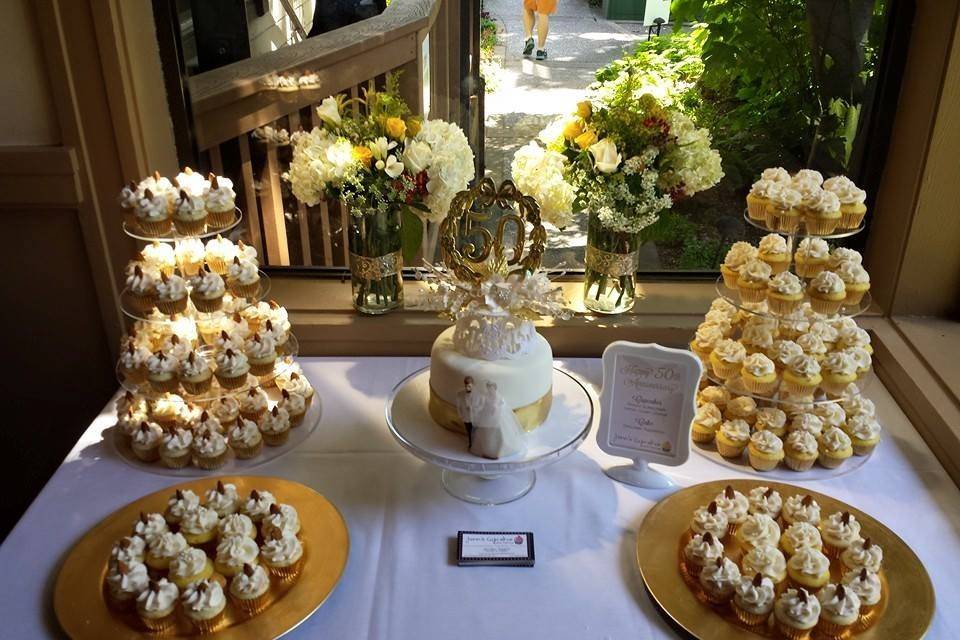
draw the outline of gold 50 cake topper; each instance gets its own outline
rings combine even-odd
[[[485,177],[471,189],[459,192],[452,201],[450,211],[440,226],[440,240],[441,258],[444,264],[460,280],[479,283],[492,271],[490,261],[492,253],[495,265],[520,266],[524,276],[539,269],[545,246],[546,232],[541,221],[539,205],[533,197],[522,194],[511,180],[505,180],[498,188],[490,177]],[[519,213],[505,213],[499,218],[495,235],[481,224],[471,225],[471,221],[481,223],[491,220],[493,213],[486,211],[495,205],[504,209],[516,207]],[[511,225],[516,233],[511,247],[506,245],[505,235]],[[479,236],[480,245],[470,240],[458,248],[458,239],[461,235],[463,225],[463,237],[468,240],[473,236]],[[532,225],[528,238],[525,223]],[[524,249],[529,239],[529,246],[524,256]]]

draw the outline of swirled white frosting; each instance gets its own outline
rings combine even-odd
[[[244,374],[249,370],[249,364],[246,355],[242,352],[228,348],[217,353],[215,357],[216,365],[218,372],[232,377]]]
[[[194,440],[194,452],[201,456],[210,457],[215,457],[225,452],[227,447],[226,439],[221,433],[214,431],[207,431]]]
[[[733,398],[727,402],[726,409],[729,415],[738,418],[748,417],[754,415],[757,409],[756,401],[752,398],[748,396],[741,396]]]
[[[695,333],[693,342],[696,347],[703,350],[708,351],[713,349],[717,342],[723,339],[723,331],[717,326],[709,324],[701,324],[697,329]]]
[[[259,554],[259,549],[255,541],[250,537],[238,535],[230,535],[232,536],[223,537],[217,546],[216,553],[216,559],[218,563],[236,570],[240,569],[245,564],[253,564]]]
[[[691,522],[691,530],[700,534],[710,532],[715,538],[719,539],[726,535],[726,531],[729,523],[728,517],[715,503],[711,503],[714,507],[712,514],[709,505],[697,509],[694,513]]]
[[[192,535],[198,535],[209,532],[216,528],[219,522],[219,517],[214,510],[201,505],[196,505],[185,512],[180,523],[180,530],[185,533]]]
[[[776,580],[781,579],[786,569],[786,560],[775,544],[760,544],[750,549],[744,556],[742,562],[744,573],[748,575],[759,573]]]
[[[298,514],[294,507],[286,504],[279,504],[271,507],[270,513],[263,518],[261,525],[262,534],[266,540],[274,536],[274,532],[278,532],[282,534],[297,534],[300,529],[300,522]]]
[[[854,591],[860,599],[862,605],[875,605],[880,599],[882,591],[882,585],[877,573],[865,570],[859,571],[849,571],[843,577],[842,583]]]
[[[224,396],[215,403],[212,408],[213,415],[217,417],[222,422],[229,422],[236,419],[239,411],[239,402],[233,396]]]
[[[170,563],[169,567],[170,575],[181,579],[196,575],[202,571],[205,566],[207,561],[207,557],[203,550],[195,548],[187,548],[180,552]]]
[[[209,187],[209,181],[201,174],[192,170],[190,167],[185,167],[181,172],[177,174],[174,180],[179,189],[184,190],[192,196],[202,196]]]
[[[720,427],[719,432],[724,438],[736,444],[746,444],[750,437],[750,427],[746,422],[740,419],[728,420],[723,422]]]
[[[800,191],[790,187],[785,187],[771,194],[769,198],[773,206],[780,210],[788,210],[797,206],[801,203],[802,197]]]
[[[807,183],[814,184],[818,186],[822,185],[824,181],[823,175],[818,171],[810,169],[800,169],[794,175],[791,180],[792,183],[801,184]]]
[[[124,600],[137,596],[146,589],[149,583],[149,578],[147,568],[141,561],[134,560],[130,561],[120,561],[111,568],[107,576],[108,587],[113,595],[119,599]]]
[[[840,201],[834,193],[821,189],[812,189],[807,191],[802,204],[806,210],[819,214],[827,214],[839,211],[840,207]]]
[[[771,167],[763,170],[761,174],[761,180],[765,180],[785,184],[789,184],[791,181],[791,177],[788,171],[782,167]]]
[[[198,274],[191,279],[192,291],[193,295],[198,296],[204,299],[212,299],[225,295],[226,287],[222,277],[218,274],[210,270],[205,266]]]
[[[862,441],[868,442],[876,440],[881,435],[882,429],[880,425],[873,416],[865,415],[857,415],[852,417],[847,421],[846,426],[847,433],[853,438]]]
[[[179,363],[177,359],[159,351],[147,359],[147,368],[151,375],[169,375],[175,373],[179,367]]]
[[[814,412],[821,420],[824,426],[840,427],[846,423],[846,414],[842,407],[837,403],[822,403],[815,406]]]
[[[253,284],[259,280],[259,272],[256,264],[250,261],[245,260],[241,260],[236,256],[228,268],[228,278],[233,281],[245,285]]]
[[[698,407],[695,415],[694,422],[706,427],[715,428],[722,422],[722,416],[720,411],[713,403],[704,403]]]
[[[256,536],[256,528],[252,521],[247,515],[236,513],[222,518],[218,526],[219,533],[221,538],[233,536],[240,536],[252,538]]]
[[[167,516],[174,522],[179,522],[183,517],[187,511],[199,505],[200,501],[196,493],[188,489],[184,489],[176,492],[168,499],[166,511]]]
[[[203,198],[198,195],[191,195],[182,189],[175,201],[174,212],[175,217],[181,220],[198,220],[206,217],[206,206]]]
[[[734,305],[724,298],[715,298],[711,303],[708,313],[714,312],[718,312],[725,316],[730,320],[736,317],[738,310]]]
[[[261,565],[255,565],[250,568],[249,575],[246,568],[237,573],[230,583],[230,590],[233,595],[241,599],[247,599],[257,597],[266,592],[269,587],[269,578],[266,570]]]
[[[159,221],[168,218],[168,200],[166,195],[146,190],[136,202],[134,208],[136,216],[147,221]]]
[[[829,559],[820,551],[811,547],[802,547],[795,552],[788,562],[788,566],[793,570],[803,575],[815,577],[820,576],[829,570]]]
[[[272,565],[281,565],[285,566],[293,563],[302,556],[303,550],[301,543],[293,534],[283,534],[279,539],[273,538],[266,540],[261,549],[261,554],[268,563]]]
[[[269,491],[254,491],[241,507],[242,512],[250,517],[256,523],[258,522],[269,513],[269,506],[277,502],[275,498]]]
[[[175,255],[175,261],[181,264],[198,264],[203,262],[205,253],[203,242],[196,238],[186,238],[177,241],[174,251]]]
[[[753,578],[743,575],[735,590],[734,601],[741,609],[754,614],[761,614],[769,612],[773,606],[775,595],[774,585],[770,578],[763,576],[757,584]]]
[[[180,533],[174,533],[167,531],[153,538],[148,544],[150,553],[157,557],[171,559],[188,547],[186,540]]]
[[[786,445],[790,450],[799,454],[808,456],[814,454],[818,451],[818,443],[815,436],[810,432],[803,430],[797,430],[792,432],[787,436]]]
[[[808,522],[802,521],[792,523],[783,534],[785,539],[789,541],[790,545],[794,551],[808,547],[818,549],[822,546],[820,533],[816,526]]]
[[[128,345],[126,350],[121,353],[120,358],[121,365],[127,369],[137,369],[143,366],[149,359],[152,354],[149,350],[141,346],[136,346],[132,343]]]
[[[788,271],[784,271],[772,277],[768,284],[768,288],[772,291],[781,295],[794,296],[802,294],[803,290],[803,283],[796,275]]]
[[[827,348],[820,336],[814,333],[805,333],[797,338],[796,342],[806,354],[814,356],[821,356],[827,353]]]
[[[748,344],[760,349],[768,349],[772,346],[775,339],[775,329],[763,324],[751,324],[745,326],[742,331],[740,340],[742,344]]]
[[[211,370],[207,359],[202,353],[192,350],[180,364],[180,375],[188,381],[197,381],[205,379]]]
[[[717,342],[712,353],[718,358],[724,362],[731,363],[741,363],[746,355],[746,351],[742,344],[732,339],[724,339]]]
[[[851,416],[863,415],[871,417],[876,417],[876,408],[873,401],[861,395],[858,388],[857,393],[844,398],[842,401],[842,405],[848,416],[848,421]]]
[[[221,517],[229,515],[235,512],[239,497],[235,485],[231,483],[218,483],[218,485],[208,490],[205,495],[205,506],[217,513]]]
[[[134,267],[133,272],[128,275],[125,282],[128,289],[133,293],[139,295],[147,295],[153,293],[156,287],[156,279],[157,275],[149,269],[144,269],[138,265]]]
[[[825,260],[829,257],[830,249],[826,241],[819,238],[814,238],[808,237],[800,241],[796,254],[797,257],[808,261],[812,259],[817,260]]]
[[[791,421],[790,427],[790,431],[804,431],[816,437],[820,436],[823,430],[823,422],[821,418],[813,413],[805,412],[794,415]]]
[[[847,434],[837,427],[828,427],[822,434],[819,439],[820,448],[825,451],[831,453],[840,453],[848,450],[851,446],[851,440]]]
[[[783,443],[781,439],[770,431],[763,430],[754,432],[751,436],[750,440],[751,446],[762,453],[773,454],[780,454],[783,450]]]
[[[272,336],[264,334],[256,333],[245,344],[246,353],[250,359],[260,360],[276,356],[276,344]]]
[[[208,262],[218,261],[230,263],[237,254],[235,245],[229,240],[219,235],[205,243],[205,255]]]
[[[240,408],[242,412],[249,413],[259,413],[267,409],[269,399],[265,391],[259,387],[253,387],[244,394],[240,396]]]
[[[765,235],[760,241],[758,246],[760,254],[775,255],[787,254],[788,250],[788,246],[785,238],[778,234],[773,233]]]
[[[171,583],[166,578],[162,578],[158,581],[149,583],[148,587],[141,592],[137,599],[137,604],[138,610],[147,613],[158,613],[170,610],[174,607],[179,595],[179,591],[175,584]]]
[[[272,410],[268,411],[262,418],[259,426],[261,431],[266,434],[277,434],[285,432],[290,428],[289,415],[285,409],[275,406]]]
[[[739,567],[729,558],[723,557],[704,566],[700,574],[699,579],[700,583],[706,588],[717,593],[727,592],[733,589],[739,582],[741,577]]]
[[[854,541],[860,539],[861,525],[852,514],[837,512],[830,515],[821,525],[821,533],[824,540],[825,541],[836,546],[846,547]]]
[[[798,522],[806,522],[817,526],[820,522],[821,513],[819,504],[813,499],[807,500],[807,496],[796,494],[787,498],[784,504],[782,512],[786,521],[791,523]]]
[[[141,514],[141,518],[137,520],[134,524],[133,530],[136,535],[142,538],[148,545],[161,535],[169,531],[166,521],[162,514],[156,513]]]
[[[737,269],[749,261],[755,259],[758,255],[758,251],[756,247],[747,242],[739,241],[733,244],[725,256],[724,264],[728,267]]]
[[[776,519],[779,514],[782,507],[782,498],[778,492],[765,486],[757,486],[750,490],[748,497],[750,513],[757,514],[764,514]]]
[[[780,595],[775,604],[775,610],[778,618],[784,619],[795,626],[805,629],[812,628],[818,621],[821,609],[819,601],[812,595],[807,594],[805,599],[800,597],[797,589],[788,589]]]
[[[194,435],[199,438],[208,433],[218,433],[222,434],[224,430],[223,426],[219,419],[214,415],[204,410],[193,424]]]
[[[684,557],[702,566],[718,558],[723,556],[724,548],[723,544],[715,537],[709,533],[695,534],[684,547]]]
[[[759,430],[769,430],[778,431],[784,427],[786,422],[786,415],[782,410],[775,407],[765,407],[757,410],[757,415],[755,424],[755,428]]]
[[[828,190],[837,196],[839,202],[846,205],[855,204],[861,204],[865,202],[866,196],[866,192],[858,187],[850,181],[845,182],[832,183]]]
[[[852,284],[857,285],[870,284],[870,277],[868,272],[862,265],[851,262],[844,262],[835,269],[835,273],[848,285]]]
[[[796,375],[806,378],[812,378],[818,376],[821,371],[820,365],[816,358],[810,355],[802,355],[793,358],[787,362],[787,369]]]
[[[146,542],[143,537],[136,535],[127,536],[119,540],[111,549],[110,560],[111,565],[115,565],[120,562],[131,564],[143,561],[146,548]]]
[[[138,187],[136,183],[132,182],[123,187],[118,197],[118,202],[122,208],[128,210],[133,209],[140,196]]]
[[[704,404],[708,403],[713,404],[719,408],[724,407],[731,397],[730,392],[724,387],[715,385],[706,387],[699,392],[699,401]]]
[[[860,599],[853,590],[834,584],[827,584],[816,594],[821,606],[821,615],[841,623],[851,624],[858,618],[860,610]]]
[[[132,436],[132,441],[135,446],[147,449],[158,446],[162,438],[163,432],[159,425],[151,422],[142,422]]]
[[[831,252],[828,263],[829,270],[835,270],[845,263],[862,264],[862,254],[855,250],[844,247],[836,247]]]
[[[881,547],[873,542],[869,539],[860,539],[853,542],[842,552],[841,559],[847,568],[858,571],[864,568],[872,572],[879,572],[883,561],[883,552]]]
[[[772,360],[762,353],[754,353],[745,358],[743,366],[743,370],[756,377],[764,377],[769,376],[775,373],[775,366]]]
[[[739,273],[739,277],[740,281],[753,284],[764,283],[768,282],[772,273],[770,265],[758,259],[752,259],[740,266]]]
[[[234,190],[232,181],[228,178],[221,176],[216,176],[210,179],[210,185],[209,189],[205,195],[205,201],[208,209],[214,211],[223,211],[234,208],[236,194]]]
[[[832,191],[836,189],[848,189],[857,187],[849,178],[843,175],[837,175],[825,180],[823,184],[823,188]]]
[[[178,428],[169,431],[163,435],[161,449],[163,453],[175,457],[180,456],[190,451],[193,439],[192,432]]]
[[[776,547],[779,541],[780,535],[780,528],[771,516],[762,513],[748,514],[740,524],[737,533],[738,537],[747,542],[753,546],[759,546],[765,544]]]
[[[306,411],[305,399],[298,393],[294,392],[290,392],[285,389],[281,391],[282,396],[278,406],[287,411],[290,416],[298,416]]]
[[[229,440],[232,445],[238,445],[242,447],[251,447],[263,440],[256,422],[242,418],[240,418],[234,427],[229,431]]]
[[[770,352],[772,357],[783,366],[793,357],[804,354],[802,347],[794,341],[783,339],[781,340],[776,340],[772,346]]]
[[[226,603],[226,599],[220,584],[213,580],[201,580],[188,585],[181,598],[184,609],[188,612],[197,613],[211,611],[219,611],[223,609]]]
[[[849,355],[855,363],[858,371],[864,372],[869,371],[872,366],[872,357],[866,349],[860,346],[853,346],[843,349],[843,352]]]
[[[828,354],[821,363],[822,370],[834,374],[844,376],[849,376],[855,374],[857,370],[857,363],[849,353],[842,351],[835,351]]]
[[[814,277],[809,286],[810,290],[821,294],[834,295],[844,293],[846,288],[844,282],[836,273],[829,271],[823,271]]]
[[[730,523],[740,523],[746,518],[749,508],[749,501],[745,495],[729,486],[728,486],[715,497],[714,501],[721,510],[725,512]]]
[[[282,381],[278,375],[277,383],[280,388],[292,392],[298,393],[308,400],[313,397],[314,391],[306,377],[302,374],[292,373],[288,380]]]

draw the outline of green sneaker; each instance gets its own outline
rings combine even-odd
[[[523,56],[530,56],[533,52],[535,44],[534,39],[531,37],[525,41],[523,52]]]
[[[538,49],[536,53],[536,55],[535,59],[538,61],[542,61],[547,59],[547,51],[544,49]]]

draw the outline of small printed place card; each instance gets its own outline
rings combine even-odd
[[[457,553],[459,566],[510,566],[533,567],[535,560],[533,532],[514,532],[500,531],[494,532],[472,531],[459,531],[458,536]]]

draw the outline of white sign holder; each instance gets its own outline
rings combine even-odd
[[[689,351],[647,344],[616,341],[607,346],[603,354],[603,384],[600,397],[600,422],[597,436],[598,446],[609,454],[633,459],[633,464],[612,467],[604,472],[614,480],[642,488],[663,489],[675,485],[667,475],[648,467],[650,462],[677,467],[688,459],[690,450],[689,433],[696,409],[695,398],[703,368],[701,360]]]

